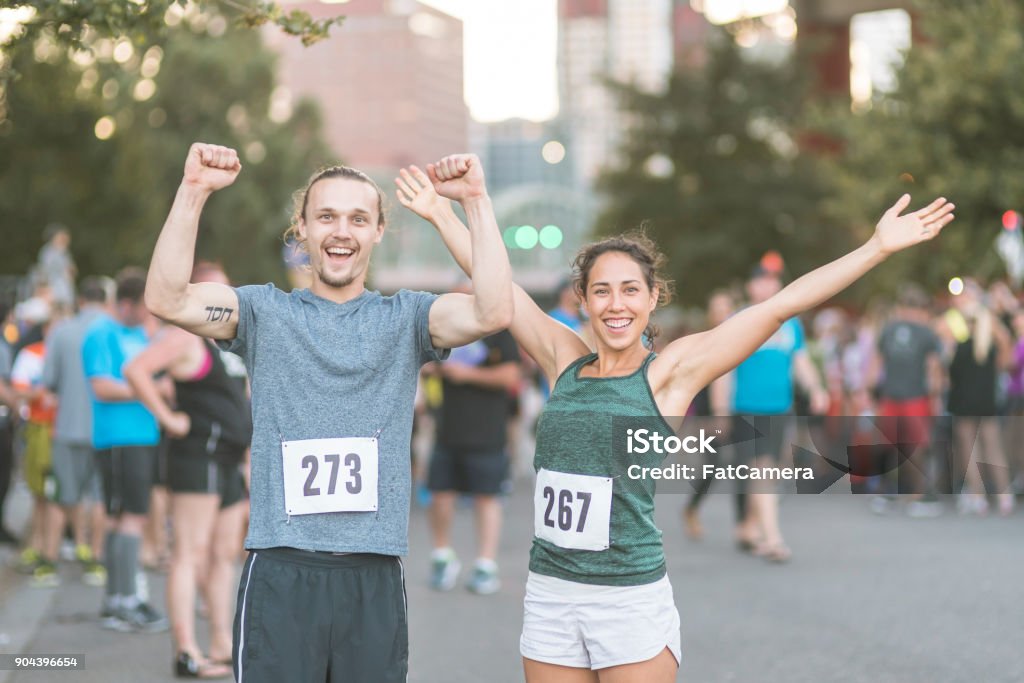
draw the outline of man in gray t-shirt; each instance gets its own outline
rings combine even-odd
[[[106,523],[92,443],[92,399],[83,364],[82,347],[86,331],[95,319],[103,314],[108,303],[106,290],[100,277],[88,277],[83,280],[79,293],[79,313],[56,324],[47,337],[47,350],[43,370],[43,384],[57,396],[58,405],[52,440],[51,466],[57,485],[55,519],[48,525],[44,556],[55,562],[67,519],[71,519],[74,529],[77,555],[83,566],[85,580],[99,586],[105,583],[105,571],[99,562]],[[78,506],[87,503],[92,533],[91,543],[86,543],[83,515],[78,514]]]
[[[473,243],[473,294],[433,294],[403,291],[387,298],[364,288],[372,249],[384,237],[383,193],[365,174],[347,167],[332,167],[315,174],[297,200],[289,235],[308,252],[313,285],[287,294],[271,285],[232,288],[212,283],[189,283],[200,211],[211,193],[233,183],[241,167],[234,149],[195,143],[189,153],[182,182],[155,249],[146,290],[146,303],[156,315],[197,334],[215,339],[245,358],[251,381],[254,424],[251,475],[251,515],[246,547],[251,551],[241,579],[235,627],[234,662],[236,678],[247,681],[322,681],[326,680],[405,681],[408,655],[403,573],[398,557],[406,552],[410,479],[409,451],[417,374],[422,363],[443,358],[450,347],[463,345],[507,327],[513,314],[510,266],[486,191],[480,160],[470,154],[449,157],[427,167],[437,194],[460,202],[466,211]]]

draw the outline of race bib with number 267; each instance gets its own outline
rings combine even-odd
[[[608,549],[613,480],[607,477],[569,474],[542,469],[537,474],[534,503],[535,509],[535,536],[548,541],[562,548],[599,551]]]
[[[379,458],[378,439],[356,437],[349,438],[311,439],[282,442],[282,448],[286,511],[289,516],[335,512],[376,511],[378,504],[378,462]]]

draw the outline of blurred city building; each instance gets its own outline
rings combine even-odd
[[[659,92],[663,90],[674,63],[673,28],[673,0],[559,0],[558,60],[560,117],[572,133],[569,145],[577,187],[582,191],[589,191],[601,168],[614,160],[614,154],[627,123],[619,112],[615,99],[605,86],[605,78],[636,84],[646,91]]]
[[[354,0],[343,4],[313,1],[288,3],[286,9],[301,8],[317,18],[343,14],[347,17],[342,28],[333,32],[329,39],[309,47],[277,30],[265,31],[266,43],[280,54],[279,73],[281,87],[274,97],[284,106],[301,97],[311,97],[321,104],[324,115],[324,130],[330,146],[345,162],[370,173],[390,174],[409,163],[422,163],[467,147],[468,110],[463,98],[463,36],[462,21],[414,0]]]
[[[271,105],[286,113],[297,97],[311,97],[322,104],[327,139],[340,159],[370,173],[391,196],[394,176],[400,166],[424,163],[455,151],[474,150],[484,162],[497,217],[520,283],[536,294],[552,288],[566,273],[573,254],[586,240],[600,204],[593,184],[602,169],[615,163],[616,148],[630,124],[606,85],[606,78],[631,83],[652,94],[663,90],[672,69],[699,69],[703,64],[705,43],[713,24],[724,25],[751,54],[774,59],[802,39],[813,43],[819,87],[823,92],[851,92],[855,103],[890,87],[893,67],[910,40],[909,0],[558,0],[557,62],[559,114],[545,123],[512,119],[491,124],[471,121],[464,98],[462,21],[415,0],[354,0],[343,2],[289,1],[317,17],[346,14],[344,28],[310,49],[276,31],[267,31],[267,43],[280,52],[280,86]],[[390,202],[389,229],[375,259],[372,285],[387,291],[403,287],[446,289],[457,280],[453,263],[433,229]]]

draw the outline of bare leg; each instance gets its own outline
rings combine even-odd
[[[974,418],[960,417],[955,419],[954,428],[958,466],[957,470],[964,473],[965,478],[962,486],[961,493],[968,493],[974,495],[981,495],[983,490],[982,483],[979,470],[974,465],[974,456],[975,444],[979,429],[979,421]],[[961,482],[954,482],[954,488]]]
[[[478,558],[496,560],[502,522],[502,511],[500,502],[497,496],[485,495],[475,496],[475,506],[478,542]]]
[[[431,496],[430,519],[434,545],[435,549],[450,547],[450,531],[454,513],[456,494],[450,491],[434,491]]]
[[[599,679],[597,672],[584,668],[570,667],[541,662],[523,657],[524,672],[526,683],[598,683]]]
[[[141,560],[144,566],[160,568],[168,554],[169,541],[167,531],[169,500],[169,494],[167,488],[163,486],[153,486],[151,490],[149,513],[143,536],[143,544],[141,554]]]
[[[235,564],[242,541],[241,534],[247,508],[240,501],[217,512],[210,549],[211,553],[204,592],[209,612],[211,643],[209,650],[210,658],[215,661],[230,661],[232,652],[233,585],[235,578]]]
[[[87,502],[82,505],[83,508],[87,508],[87,515],[89,520],[91,543],[95,558],[103,558],[105,537],[108,524],[104,505],[100,502]]]
[[[755,492],[748,496],[749,503],[755,514],[762,537],[761,544],[755,552],[769,560],[783,562],[789,559],[790,553],[784,542],[779,522],[778,509],[778,495],[774,490],[774,482],[766,480],[760,480],[755,483]],[[755,466],[762,468],[772,466],[771,458],[760,458],[755,461]]]
[[[979,440],[983,448],[984,460],[978,460],[987,464],[991,473],[998,501],[1000,514],[1009,515],[1014,505],[1014,497],[1011,491],[1007,460],[1003,447],[998,419],[993,417],[988,417],[981,420],[979,430]]]
[[[171,505],[175,532],[172,559],[167,584],[167,600],[174,641],[178,652],[186,652],[198,660],[203,657],[195,635],[195,600],[197,579],[210,554],[210,539],[213,532],[219,501],[217,494],[191,493],[177,493],[172,496]]]
[[[46,505],[46,511],[47,519],[44,532],[44,544],[42,548],[42,555],[51,562],[56,562],[60,548],[66,519],[65,508],[53,503]]]
[[[598,672],[600,683],[673,683],[676,679],[678,663],[670,650],[666,647],[661,653],[647,661],[617,666],[602,669]]]

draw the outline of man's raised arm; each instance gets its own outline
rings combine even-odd
[[[152,313],[164,320],[196,334],[215,339],[233,339],[236,333],[238,322],[238,298],[231,287],[215,283],[190,283],[199,221],[202,209],[210,195],[215,191],[231,185],[241,169],[237,152],[230,148],[200,143],[191,145],[185,165],[183,177],[167,219],[157,241],[148,273],[144,302]]]

